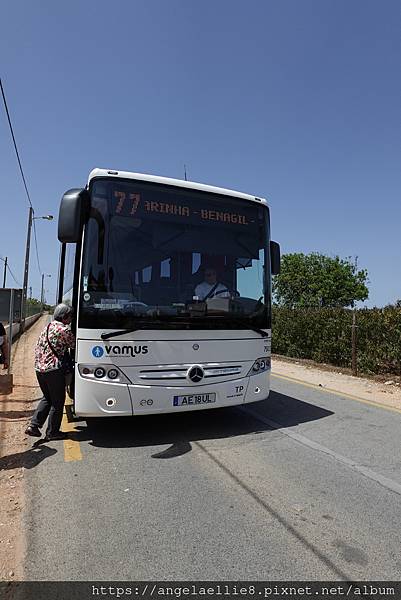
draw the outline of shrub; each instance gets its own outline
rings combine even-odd
[[[317,309],[303,308],[293,309],[274,306],[272,318],[272,351],[277,354],[323,362],[342,367],[351,367],[352,351],[352,310],[339,308],[321,308]],[[360,309],[356,311],[357,337],[357,364],[359,372],[377,374],[396,374],[401,376],[401,308],[397,306],[388,306],[381,309]]]

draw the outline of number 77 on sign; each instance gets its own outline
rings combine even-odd
[[[132,193],[130,194],[129,195],[130,199],[132,202],[132,206],[130,214],[131,216],[135,215],[136,211],[137,211],[140,200],[140,194],[138,193]]]

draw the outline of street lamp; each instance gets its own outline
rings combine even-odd
[[[22,320],[21,325],[22,325],[21,329],[23,332],[25,325],[25,317],[26,309],[27,291],[28,281],[29,265],[30,243],[32,224],[33,220],[40,219],[50,220],[49,221],[53,220],[53,215],[47,215],[38,217],[34,217],[34,211],[31,205],[29,209],[28,225],[27,234],[26,249],[25,262],[24,273],[23,290],[22,299],[21,314]]]
[[[40,219],[48,220],[50,221],[54,219],[53,215],[44,215],[46,216],[34,217],[33,216],[33,220]]]

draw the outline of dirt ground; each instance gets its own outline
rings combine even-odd
[[[296,360],[280,356],[272,356],[272,374],[296,379],[314,385],[356,397],[378,404],[394,408],[401,409],[401,378],[394,376],[381,376],[369,378],[363,377],[355,377],[350,374],[350,370],[333,367],[329,365],[320,365],[311,361]]]
[[[0,581],[21,580],[23,571],[22,558],[24,554],[24,536],[22,515],[24,507],[24,497],[29,491],[24,488],[24,474],[26,469],[34,468],[37,463],[37,455],[41,450],[40,445],[33,446],[33,439],[24,435],[24,430],[33,410],[36,400],[41,397],[33,367],[33,349],[39,334],[48,317],[43,315],[13,346],[14,392],[8,396],[0,396]],[[355,377],[332,367],[275,356],[272,361],[272,373],[278,376],[293,378],[307,383],[370,401],[380,405],[401,409],[401,380],[388,377],[387,382]]]
[[[33,410],[34,402],[42,396],[37,382],[33,366],[33,349],[40,332],[46,321],[48,316],[43,316],[24,334],[13,344],[13,354],[12,371],[14,375],[14,388],[13,393],[7,396],[0,396],[0,581],[20,580],[22,576],[22,568],[21,559],[24,549],[24,537],[22,529],[22,514],[24,503],[24,474],[25,470],[35,465],[35,453],[41,449],[32,449],[32,438],[24,435],[24,430]]]

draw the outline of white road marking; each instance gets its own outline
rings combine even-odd
[[[358,472],[389,490],[401,495],[401,484],[377,473],[366,467],[316,442],[315,442],[304,436],[295,432],[288,428],[283,429],[283,425],[261,415],[256,411],[250,408],[240,407],[239,410],[251,416],[267,425],[273,429],[279,430],[281,434],[285,435],[303,445],[332,457],[339,462]]]

